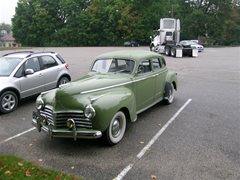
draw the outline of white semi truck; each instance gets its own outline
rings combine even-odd
[[[166,54],[167,56],[180,57],[188,55],[188,56],[197,57],[198,55],[198,50],[189,46],[184,46],[180,44],[179,45],[180,39],[180,21],[179,19],[169,18],[161,18],[160,21],[160,29],[156,30],[155,31],[154,37],[150,37],[151,39],[150,50],[155,52],[162,53]]]

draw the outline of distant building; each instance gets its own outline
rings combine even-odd
[[[0,37],[0,47],[11,47],[9,48],[14,47],[19,47],[22,45],[20,44],[15,42],[15,39],[11,33],[9,34],[5,34],[4,36]]]

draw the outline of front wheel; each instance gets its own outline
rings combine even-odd
[[[172,103],[174,99],[174,88],[172,83],[167,83],[165,87],[164,102],[164,103],[168,105],[171,104],[172,104]]]
[[[9,113],[13,111],[17,108],[18,103],[18,99],[16,94],[14,92],[10,91],[8,91],[4,92],[2,95],[1,93],[0,100],[0,111],[5,114],[5,113]]]
[[[118,111],[113,117],[110,123],[108,128],[105,133],[106,136],[106,140],[109,145],[114,145],[120,142],[122,139],[125,133],[126,127],[126,118],[125,114],[121,111]]]
[[[153,51],[154,49],[154,45],[152,43],[150,46],[150,51]]]

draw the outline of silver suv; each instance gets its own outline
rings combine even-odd
[[[62,84],[64,84],[72,80],[69,72],[68,65],[60,55],[54,52],[41,52],[35,53],[31,51],[21,51],[19,52],[10,53],[3,55],[0,59],[0,112],[4,113],[8,113],[16,109],[17,106],[20,99],[37,94],[50,89],[58,87]]]

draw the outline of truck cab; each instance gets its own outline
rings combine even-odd
[[[169,18],[161,18],[160,21],[160,27],[159,29],[154,31],[154,33],[153,37],[149,37],[151,38],[150,50],[153,51],[166,54],[168,56],[181,57],[185,54],[182,53],[187,51],[185,50],[183,51],[184,46],[183,48],[179,43],[180,41],[180,21],[179,19]],[[187,54],[191,54],[193,56],[197,56],[197,52],[190,48],[190,49],[186,50],[191,52]]]

